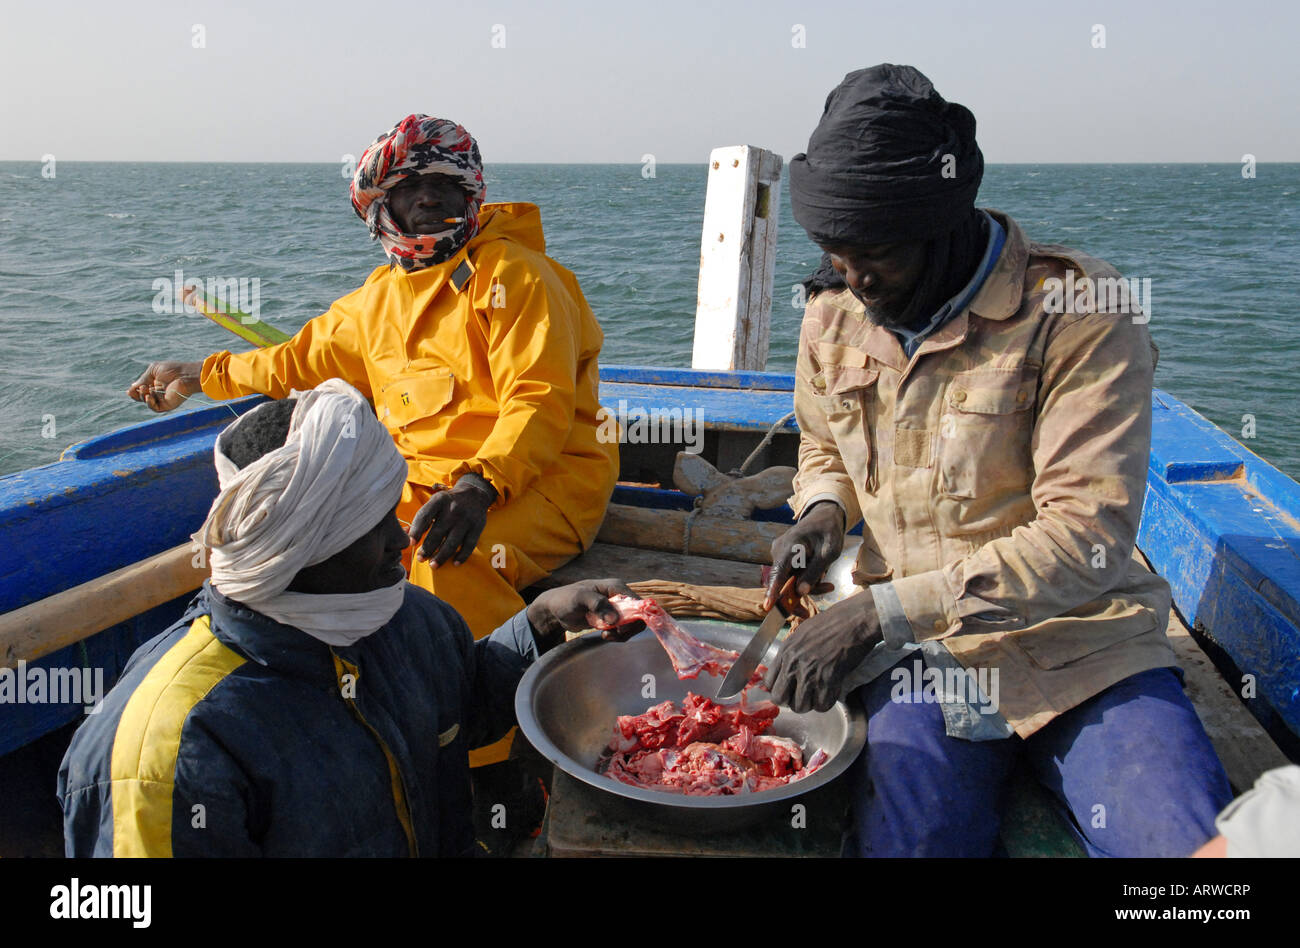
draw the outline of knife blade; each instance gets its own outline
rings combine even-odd
[[[762,658],[785,623],[786,617],[779,603],[770,610],[757,631],[723,680],[715,696],[715,700],[732,698],[739,694],[752,676],[759,665]]]

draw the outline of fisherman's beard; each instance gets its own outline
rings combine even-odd
[[[852,294],[863,306],[865,319],[874,325],[889,329],[907,326],[912,313],[916,308],[915,304],[918,294],[915,290],[905,303],[900,304],[893,302],[883,305],[869,303],[863,299],[854,291],[850,290]]]
[[[938,310],[969,282],[983,254],[986,235],[983,216],[975,210],[971,218],[954,231],[926,243],[926,266],[911,293],[904,301],[892,301],[884,305],[872,305],[853,294],[864,306],[865,318],[873,324],[888,329],[905,328],[917,332],[927,325]]]

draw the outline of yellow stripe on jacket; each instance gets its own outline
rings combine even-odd
[[[163,655],[135,689],[121,715],[114,739],[111,763],[113,823],[113,853],[115,857],[145,856],[166,857],[172,856],[172,808],[175,770],[183,726],[192,709],[223,679],[247,660],[216,639],[211,631],[209,615],[196,618],[187,634]]]

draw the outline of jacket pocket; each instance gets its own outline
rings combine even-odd
[[[432,366],[428,368],[402,374],[382,386],[377,403],[377,412],[381,421],[392,431],[398,431],[414,422],[437,413],[451,402],[454,392],[455,381],[450,369],[445,366]]]
[[[871,431],[874,414],[875,387],[879,374],[877,370],[854,366],[826,364],[813,385],[825,393],[815,395],[818,406],[826,419],[847,473],[856,486],[873,494],[876,489],[875,462]]]
[[[1155,611],[1137,600],[1122,596],[1115,596],[1094,601],[1015,633],[1010,636],[1037,667],[1044,669],[1055,669],[1116,644],[1153,630],[1158,625]]]
[[[951,497],[972,499],[1027,486],[1032,482],[1033,468],[1030,447],[1038,367],[1027,365],[1009,369],[982,369],[955,374],[945,394],[939,428],[940,493]]]

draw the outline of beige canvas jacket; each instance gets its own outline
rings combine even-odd
[[[1007,232],[999,260],[970,304],[926,339],[909,361],[894,334],[865,320],[862,305],[846,290],[820,294],[810,301],[803,319],[794,402],[802,437],[792,505],[797,517],[817,495],[832,494],[846,509],[850,525],[862,517],[864,540],[855,575],[859,584],[892,583],[917,643],[940,638],[962,666],[998,670],[1000,713],[1025,738],[1057,716],[1129,675],[1178,663],[1164,633],[1171,602],[1168,584],[1133,558],[1150,447],[1152,377],[1155,357],[1144,315],[1134,309],[1110,265],[1062,246],[1029,243],[1014,220],[990,210]]]

